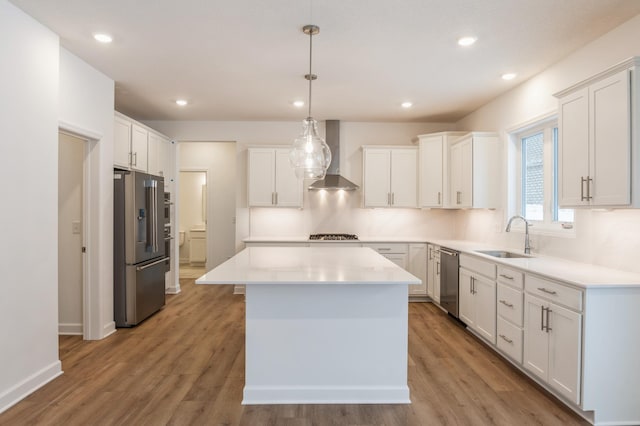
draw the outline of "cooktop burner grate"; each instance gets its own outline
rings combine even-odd
[[[312,234],[309,236],[309,240],[358,240],[358,239],[357,235],[353,234]]]

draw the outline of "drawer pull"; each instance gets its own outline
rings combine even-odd
[[[389,251],[392,249],[390,248],[378,248],[378,251]]]
[[[510,344],[514,343],[513,342],[513,340],[508,338],[505,336],[501,334],[498,336],[500,337],[505,341]]]
[[[510,308],[513,308],[514,305],[504,300],[499,300],[499,302],[506,306]]]
[[[538,290],[548,294],[555,295],[557,294],[557,292],[553,290],[549,290],[543,287],[539,287]]]
[[[506,279],[513,280],[514,278],[515,277],[503,274],[500,274],[500,276]]]

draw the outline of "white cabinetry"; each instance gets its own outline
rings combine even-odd
[[[474,132],[463,136],[451,145],[450,152],[449,183],[450,181],[449,205],[454,208],[494,208],[498,207],[500,188],[499,175],[501,168],[501,157],[500,142],[497,134],[489,133]]]
[[[131,153],[131,132],[132,124],[130,120],[116,115],[114,119],[114,165],[123,168],[129,168],[131,161],[130,155]]]
[[[170,144],[171,144],[169,139],[149,131],[148,138],[148,173],[160,176],[168,176],[167,169],[168,164],[167,159],[169,156]]]
[[[417,147],[372,147],[364,146],[363,151],[363,159],[364,207],[417,207]]]
[[[461,254],[460,259],[459,292],[459,319],[480,336],[495,345],[496,341],[496,265],[473,256]]]
[[[576,404],[580,404],[580,393],[582,342],[582,301],[583,295],[581,291],[554,281],[527,274],[525,280],[524,356],[523,364],[526,369],[537,376],[570,401]]]
[[[440,300],[440,246],[430,244],[428,245],[427,264],[427,295],[435,302],[439,304]]]
[[[418,297],[427,295],[427,244],[419,243],[409,244],[409,272],[422,280],[422,285],[409,285],[409,295]]]
[[[114,166],[120,168],[140,171],[160,176],[167,176],[172,168],[172,145],[169,139],[136,121],[116,112],[114,118]]]
[[[497,329],[497,347],[508,356],[518,363],[522,364],[523,338],[523,272],[499,265],[497,267],[497,321],[496,325]]]
[[[559,99],[558,160],[559,158],[558,176],[559,205],[571,207],[590,206],[619,206],[640,205],[640,190],[632,185],[633,176],[640,176],[637,169],[640,164],[640,157],[636,154],[632,158],[632,146],[636,146],[640,140],[637,134],[638,118],[632,114],[640,104],[637,96],[639,79],[637,73],[637,68],[640,63],[640,58],[633,58],[556,94]]]
[[[453,140],[465,134],[464,132],[443,132],[431,134],[419,135],[419,192],[420,206],[428,208],[448,207],[449,203],[449,170],[448,166],[449,162],[449,146]]]
[[[289,148],[248,148],[248,206],[253,207],[302,207],[302,198],[303,192],[302,187],[303,181],[296,178],[294,171],[289,162]]]
[[[149,133],[147,129],[133,122],[131,133],[131,168],[137,170],[147,172],[148,170],[148,137]]]

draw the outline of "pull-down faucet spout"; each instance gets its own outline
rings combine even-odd
[[[530,248],[529,227],[530,225],[526,218],[522,216],[518,215],[515,215],[510,218],[506,227],[505,232],[510,232],[511,228],[511,225],[514,219],[520,219],[524,221],[525,223],[525,242],[524,253],[526,254],[530,254]]]

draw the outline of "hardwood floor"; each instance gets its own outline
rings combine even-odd
[[[240,406],[244,381],[244,304],[242,296],[233,295],[233,286],[195,286],[192,279],[181,279],[182,294],[167,296],[167,304],[163,310],[135,328],[120,330],[103,341],[87,342],[76,336],[60,336],[60,353],[64,374],[0,415],[0,425],[282,425],[286,426],[329,425],[567,425],[587,424],[482,344],[433,305],[426,303],[411,303],[409,311],[409,382],[412,405],[304,405]]]

